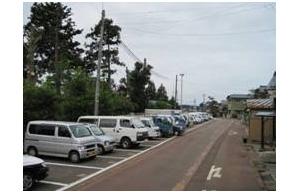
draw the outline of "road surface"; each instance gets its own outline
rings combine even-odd
[[[146,190],[159,190],[163,191],[172,190],[261,190],[261,186],[257,174],[250,164],[247,154],[242,145],[241,140],[242,130],[238,121],[225,119],[215,119],[187,133],[183,136],[180,136],[146,153],[92,178],[67,190],[91,190],[95,191],[100,190],[110,191],[127,190],[125,191]]]

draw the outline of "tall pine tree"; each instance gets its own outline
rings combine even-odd
[[[32,31],[39,31],[39,39],[34,42],[34,56],[31,60],[25,59],[24,65],[34,66],[37,77],[39,78],[45,75],[54,75],[54,80],[57,93],[61,94],[61,87],[65,73],[70,69],[74,69],[84,65],[81,56],[83,49],[79,48],[80,43],[74,40],[74,36],[82,33],[82,30],[76,29],[75,24],[71,17],[71,9],[61,3],[46,2],[48,3],[34,3],[31,8],[31,14],[29,18],[29,22],[24,26],[24,33],[25,43],[29,43],[32,39]],[[28,69],[28,67],[24,67],[24,69]]]
[[[121,62],[118,56],[119,52],[118,50],[118,46],[121,42],[120,37],[121,28],[117,25],[114,25],[112,19],[104,19],[104,23],[103,46],[103,52],[102,63],[101,67],[102,77],[106,79],[106,81],[110,87],[112,83],[111,76],[117,71],[112,69],[112,65],[124,66],[124,63]],[[98,57],[98,47],[100,36],[100,31],[102,20],[100,20],[99,23],[94,26],[94,28],[91,28],[91,32],[86,35],[86,38],[90,41],[86,45],[87,51],[86,49],[86,54],[85,59],[86,67],[90,72],[95,71],[97,65]]]

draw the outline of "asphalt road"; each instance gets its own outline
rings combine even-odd
[[[238,121],[223,119],[216,119],[191,131],[182,136],[177,137],[150,151],[115,167],[68,189],[69,190],[104,190],[108,191],[115,190],[203,190],[261,190],[257,177],[257,174],[251,166],[247,157],[247,153],[242,146],[241,139],[242,131]]]

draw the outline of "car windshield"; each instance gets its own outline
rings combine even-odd
[[[132,125],[136,128],[142,128],[146,126],[138,119],[133,118],[132,121]]]
[[[91,136],[92,135],[88,128],[83,125],[71,125],[70,128],[73,134],[76,138]]]
[[[152,119],[149,120],[150,127],[155,127],[155,125]]]
[[[147,127],[151,127],[150,122],[147,120],[141,120],[143,124]]]
[[[104,133],[102,129],[97,127],[98,126],[92,125],[90,125],[90,128],[94,135],[99,136],[105,135],[104,134]]]

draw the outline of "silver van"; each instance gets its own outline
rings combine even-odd
[[[93,135],[96,138],[98,150],[98,154],[100,155],[106,152],[112,152],[116,146],[117,143],[116,142],[114,138],[110,136],[105,134],[103,130],[99,127],[98,127],[94,124],[88,124],[88,123],[86,124]]]
[[[97,149],[96,140],[89,129],[84,124],[71,122],[47,121],[30,121],[27,126],[25,134],[24,145],[24,151],[33,156],[42,155],[55,156],[60,157],[64,157],[68,158],[73,162],[78,162],[82,159],[92,157],[96,157],[97,153]]]

